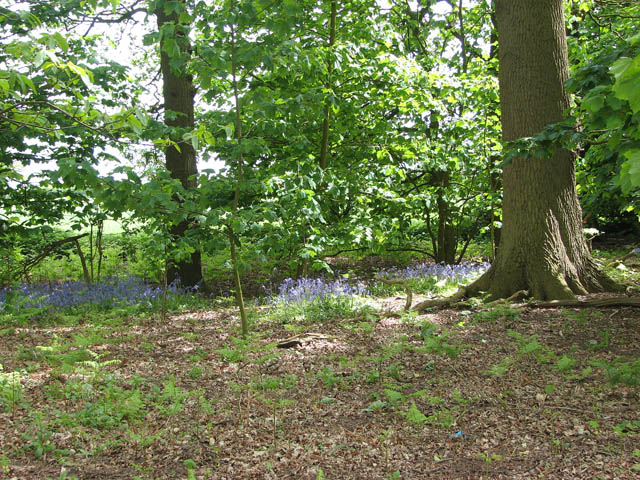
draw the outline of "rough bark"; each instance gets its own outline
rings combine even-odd
[[[174,65],[172,65],[172,57],[163,49],[165,36],[161,42],[161,70],[163,81],[163,94],[165,113],[165,124],[175,129],[172,138],[177,144],[177,149],[174,145],[167,147],[165,151],[166,166],[172,177],[179,180],[184,188],[193,188],[197,185],[194,177],[197,173],[196,153],[191,143],[182,140],[182,135],[185,131],[192,130],[195,124],[194,115],[194,102],[195,90],[192,77],[186,70],[191,48],[186,29],[178,23],[178,15],[173,9],[169,15],[164,10],[164,2],[159,2],[156,12],[158,26],[161,31],[165,24],[175,24],[174,38],[180,49],[180,54],[185,61],[183,66],[175,66],[179,64],[173,56]],[[189,259],[169,264],[168,281],[172,282],[178,277],[184,286],[194,286],[202,281],[201,260],[201,252],[197,249],[191,254]],[[186,235],[190,227],[189,221],[185,220],[169,229],[171,234],[174,238],[181,238]],[[184,9],[187,2],[181,0]]]
[[[614,289],[616,285],[599,271],[591,256],[582,232],[582,217],[575,186],[575,160],[571,152],[559,148],[551,158],[517,158],[503,170],[503,225],[500,248],[495,263],[487,273],[471,286],[470,290],[487,290],[496,298],[505,298],[519,290],[528,290],[537,300],[572,299],[575,295]],[[562,0],[495,0],[499,47],[499,77],[503,140],[510,141],[540,132],[546,125],[560,121],[570,101],[563,85],[568,76],[568,60]]]
[[[447,193],[450,187],[450,172],[447,170],[442,172],[436,172],[433,176],[439,187],[437,195],[438,218],[437,247],[435,254],[436,263],[455,264],[456,242],[455,233],[452,222],[452,218],[451,205],[447,197]]]

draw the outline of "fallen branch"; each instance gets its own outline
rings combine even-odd
[[[331,340],[328,336],[316,333],[300,333],[302,334],[295,335],[279,342],[276,346],[279,348],[293,348],[299,346],[318,340]]]
[[[407,294],[404,310],[407,311],[411,308],[412,302],[412,295],[413,297],[412,291],[407,281],[399,279],[387,279],[380,276],[376,276],[376,280],[380,281],[385,284],[392,285],[403,285]]]
[[[632,250],[632,251],[625,255],[606,264],[607,269],[608,268],[612,268],[624,263],[624,261],[634,257],[639,257],[640,255],[640,248],[636,248]]]
[[[78,247],[78,240],[89,235],[88,233],[85,233],[71,237],[69,237],[55,241],[45,246],[42,252],[32,258],[25,260],[22,265],[22,271],[24,276],[28,278],[29,270],[33,268],[41,261],[56,250],[59,247],[66,243],[75,242]]]

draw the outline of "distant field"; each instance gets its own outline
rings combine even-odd
[[[110,220],[105,220],[104,225],[104,234],[117,234],[123,232],[122,224],[120,221]],[[71,230],[71,226],[75,223],[73,219],[70,216],[58,224],[52,226],[60,228],[64,230]],[[91,229],[87,227],[81,230],[82,233],[87,232]]]

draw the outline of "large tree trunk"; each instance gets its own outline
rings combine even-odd
[[[174,24],[175,28],[173,35],[163,35],[161,42],[161,69],[163,80],[163,93],[166,125],[175,129],[172,138],[177,144],[178,148],[172,146],[165,148],[166,166],[173,178],[180,180],[184,188],[194,188],[197,184],[193,177],[197,174],[196,153],[191,143],[182,140],[182,134],[194,128],[194,102],[195,90],[192,77],[186,71],[191,48],[187,29],[179,24],[178,15],[173,8],[168,15],[164,8],[166,2],[160,1],[156,13],[158,26],[161,31],[166,24]],[[196,248],[189,259],[171,263],[168,272],[168,281],[172,282],[178,277],[184,286],[193,286],[202,281],[201,262],[201,252]],[[170,233],[176,239],[184,238],[189,229],[189,222],[185,220],[171,228]],[[179,48],[180,54],[171,56],[164,49],[168,38],[174,39]],[[186,2],[181,0],[182,8],[186,8]]]
[[[505,298],[519,290],[528,290],[536,299],[568,299],[580,294],[613,289],[616,285],[600,273],[591,256],[582,232],[582,217],[575,186],[575,161],[571,152],[557,148],[552,158],[517,158],[503,170],[503,227],[496,261],[490,270],[473,285],[471,289],[488,290],[494,298]],[[568,59],[562,0],[495,0],[499,45],[499,77],[503,139],[509,141],[540,132],[546,125],[560,121],[570,102],[563,85],[568,77]]]

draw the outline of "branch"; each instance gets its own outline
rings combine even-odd
[[[376,280],[389,285],[394,285],[398,284],[403,285],[406,291],[407,295],[405,306],[403,310],[407,311],[411,308],[412,302],[412,291],[407,281],[399,279],[387,279],[380,276],[375,276]]]
[[[51,243],[44,248],[42,252],[35,257],[31,259],[26,260],[23,264],[22,268],[25,276],[29,270],[37,265],[41,261],[54,251],[58,247],[66,243],[75,242],[84,237],[88,236],[88,232],[83,234],[77,235],[72,237],[68,237]]]

